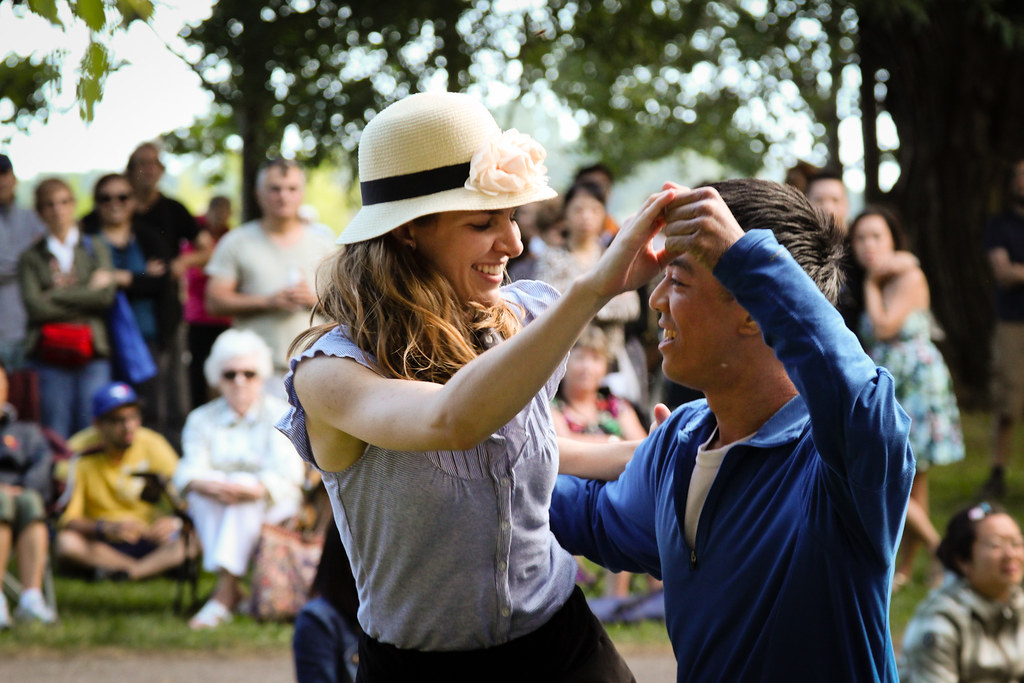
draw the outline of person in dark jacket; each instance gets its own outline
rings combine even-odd
[[[41,591],[44,573],[48,560],[49,532],[46,523],[45,503],[50,499],[52,455],[49,445],[40,427],[32,423],[19,421],[14,408],[8,402],[8,381],[5,367],[0,359],[0,574],[6,568],[13,549],[17,552],[19,576],[22,589],[14,615],[20,620],[53,623],[57,616],[46,602]],[[0,591],[0,631],[11,626],[11,617],[6,599]]]
[[[180,432],[183,417],[176,414],[181,411],[172,375],[177,345],[173,343],[182,319],[182,308],[176,281],[171,274],[171,264],[175,256],[166,243],[134,215],[136,199],[128,179],[120,174],[109,174],[100,178],[94,186],[94,197],[100,224],[98,239],[107,245],[111,251],[116,285],[126,293],[137,323],[158,368],[157,377],[134,386],[142,400],[145,423],[166,437],[175,450],[180,452]],[[115,368],[115,379],[127,381]]]
[[[24,252],[19,260],[18,273],[20,289],[28,319],[26,334],[26,355],[39,377],[42,424],[65,439],[91,424],[90,399],[96,390],[111,380],[110,341],[107,328],[107,317],[116,292],[109,249],[98,239],[81,234],[75,223],[75,201],[69,185],[60,178],[49,178],[40,182],[35,189],[36,208],[47,229],[47,235]],[[73,339],[72,349],[65,345]]]

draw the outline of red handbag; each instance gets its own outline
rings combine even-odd
[[[77,323],[46,323],[41,326],[41,332],[37,348],[37,356],[43,363],[68,367],[75,367],[83,365],[93,358],[93,347],[92,332],[89,324]]]

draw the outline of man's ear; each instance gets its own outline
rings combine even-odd
[[[739,332],[742,336],[761,336],[761,332],[758,325],[748,313],[747,313],[740,325]]]

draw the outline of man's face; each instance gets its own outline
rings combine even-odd
[[[105,443],[111,448],[117,450],[124,450],[130,447],[134,441],[135,435],[141,424],[141,413],[139,407],[135,405],[125,405],[111,411],[96,420],[96,425],[102,436]]]
[[[17,181],[13,171],[0,172],[0,206],[6,207],[12,205],[14,201]]]
[[[299,210],[304,199],[304,192],[305,182],[304,175],[300,169],[294,167],[283,170],[277,167],[270,167],[266,172],[262,182],[257,191],[257,199],[265,217],[277,220],[293,220],[298,219]]]
[[[156,188],[164,173],[164,168],[155,149],[144,147],[134,152],[131,172],[129,178],[133,188],[148,191]]]
[[[231,204],[222,202],[215,204],[211,204],[206,215],[207,225],[215,228],[225,228],[231,217]]]
[[[845,226],[849,215],[849,202],[845,186],[839,179],[823,178],[814,181],[808,188],[807,197],[811,204],[826,211],[834,216],[839,225]]]
[[[651,294],[650,301],[651,308],[660,314],[659,325],[663,331],[658,348],[663,358],[663,372],[670,380],[704,392],[713,391],[718,383],[730,381],[728,368],[738,360],[737,346],[742,339],[739,331],[747,317],[747,313],[714,277],[710,271],[696,263],[688,254],[682,254],[669,264],[662,280]]]

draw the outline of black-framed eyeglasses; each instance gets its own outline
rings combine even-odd
[[[251,370],[229,370],[222,373],[222,378],[230,382],[235,380],[238,375],[242,375],[247,380],[251,380],[258,376],[258,372]]]
[[[125,203],[131,198],[131,194],[127,193],[121,194],[101,194],[96,197],[96,202],[99,204],[105,204],[116,200],[120,203]]]

